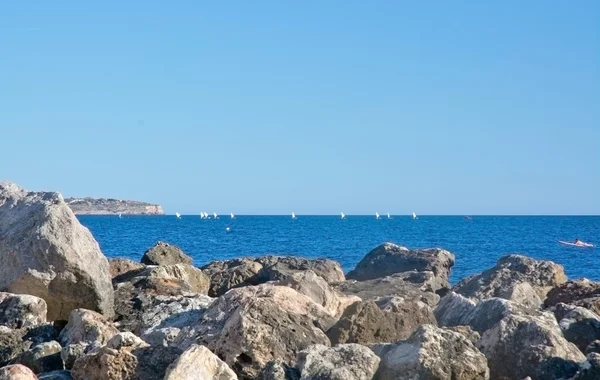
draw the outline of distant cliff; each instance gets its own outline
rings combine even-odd
[[[84,215],[99,215],[118,214],[141,215],[162,215],[164,212],[161,206],[144,202],[124,200],[97,198],[87,198],[67,198],[65,200],[75,214]]]

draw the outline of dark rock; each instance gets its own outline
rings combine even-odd
[[[32,347],[42,343],[57,340],[61,328],[49,323],[38,325],[20,329],[10,329],[4,326],[0,326],[0,366],[7,364],[18,356]]]
[[[141,263],[148,265],[157,265],[161,266],[179,264],[192,264],[193,260],[190,256],[186,255],[180,248],[161,241],[159,241],[151,248],[146,251],[141,259]]]
[[[280,360],[271,360],[262,368],[257,377],[257,380],[300,380],[300,374],[299,370],[286,364],[286,363]]]
[[[579,363],[571,360],[567,360],[559,357],[551,357],[542,361],[535,376],[535,380],[547,380],[566,379],[570,379],[577,373],[580,368]]]
[[[581,364],[579,372],[574,376],[572,380],[596,380],[600,379],[600,354],[596,353],[591,353],[587,355],[585,362]]]
[[[113,280],[113,284],[126,281],[138,275],[147,267],[143,264],[135,262],[135,261],[123,258],[113,258],[109,260],[109,267],[112,280]]]
[[[41,343],[24,352],[12,361],[15,364],[21,364],[26,366],[32,370],[36,374],[44,372],[48,372],[56,370],[60,370],[65,369],[61,357],[61,347],[59,343],[55,341],[51,342]]]
[[[600,282],[593,282],[584,278],[577,280],[571,281],[561,284],[550,290],[544,303],[545,307],[551,307],[559,303],[571,304],[571,305],[584,307],[599,315],[600,315]]]
[[[434,291],[443,288],[450,288],[448,281],[450,271],[455,261],[454,255],[445,250],[436,248],[419,250],[412,250],[390,243],[385,243],[374,249],[365,256],[358,264],[354,270],[347,274],[347,278],[362,281],[388,276],[399,272],[418,271],[432,271],[438,281],[438,285]]]
[[[583,352],[585,352],[588,346],[594,341],[600,338],[600,317],[589,310],[581,307],[574,307],[574,309],[565,314],[559,322],[559,326],[563,332],[564,338],[573,343]]]
[[[344,274],[339,263],[329,259],[308,259],[300,257],[290,256],[263,256],[255,259],[255,261],[262,265],[268,281],[275,281],[284,280],[296,273],[310,270],[330,283],[337,283],[345,280]]]
[[[37,375],[39,380],[72,380],[71,372],[67,370],[57,370],[59,371],[54,371],[43,373]]]
[[[584,353],[587,355],[590,353],[594,352],[595,353],[600,353],[600,340],[596,340],[589,344]]]

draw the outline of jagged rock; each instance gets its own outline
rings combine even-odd
[[[10,329],[4,326],[0,326],[0,366],[5,365],[30,348],[42,343],[52,341],[57,339],[60,331],[60,327],[49,323],[18,329]]]
[[[573,308],[560,319],[559,324],[560,327],[566,340],[573,343],[583,352],[585,352],[588,346],[594,341],[600,338],[600,317],[589,310],[582,307],[571,307]],[[557,304],[561,306],[565,304]]]
[[[361,299],[355,296],[346,296],[334,289],[321,277],[311,270],[304,271],[306,272],[295,273],[283,280],[277,282],[276,285],[287,286],[309,297],[316,303],[322,306],[328,313],[334,317],[340,317],[346,308],[353,303],[361,301]]]
[[[31,326],[46,322],[47,308],[46,302],[41,298],[31,295],[15,294],[0,292],[0,325],[6,326],[13,329]]]
[[[380,358],[372,352],[369,348],[356,344],[344,344],[334,347],[328,347],[320,345],[311,346],[298,354],[298,368],[301,374],[301,379],[312,380],[371,380],[378,369]]]
[[[538,315],[524,315],[510,314],[492,327],[483,333],[478,343],[478,347],[487,357],[492,379],[520,379],[530,375],[535,379],[548,371],[545,367],[548,360],[558,358],[577,363],[586,359],[575,345],[565,339],[553,315],[547,312],[543,312]]]
[[[92,343],[96,342],[100,344],[104,344],[113,336],[119,332],[117,329],[100,314],[90,310],[80,309],[75,309],[70,313],[68,322],[66,326],[60,334],[59,339],[62,346],[67,346],[71,344],[82,343]]]
[[[71,310],[78,308],[85,308],[98,311],[108,317],[113,317],[113,293],[107,260],[89,231],[81,225],[59,193],[40,193],[28,192],[14,184],[6,182],[0,182],[0,237],[0,290],[18,294],[30,294],[44,299],[48,307],[47,316],[49,320],[67,319]]]
[[[34,373],[28,368],[24,366],[19,364],[15,364],[0,368],[0,380],[38,380]]]
[[[145,252],[140,262],[147,265],[156,265],[161,266],[179,264],[192,264],[193,260],[190,256],[186,255],[179,247],[160,241]]]
[[[215,380],[238,380],[237,375],[220,359],[207,348],[203,346],[196,345],[192,345],[173,363],[168,368],[165,375],[164,380],[185,380],[192,379]]]
[[[543,303],[536,291],[529,282],[521,282],[523,283],[518,283],[511,286],[504,291],[501,291],[498,296],[500,298],[506,299],[519,304],[526,308],[530,309],[535,310],[539,309]]]
[[[579,372],[574,376],[572,380],[595,380],[600,379],[600,354],[596,353],[591,353],[587,355],[585,362],[581,364]]]
[[[569,281],[559,285],[551,290],[547,295],[544,305],[547,307],[551,307],[559,303],[569,304],[586,308],[599,315],[600,315],[600,282],[593,282],[585,278],[577,280]]]
[[[431,379],[448,380],[489,379],[489,372],[486,357],[464,336],[457,332],[429,325],[423,325],[414,332],[409,339],[393,344],[378,344],[371,348],[381,359],[380,365],[374,379],[379,380],[398,380]]]
[[[371,251],[359,262],[355,269],[348,273],[347,278],[362,281],[388,276],[397,273],[411,271],[430,271],[434,273],[437,282],[436,290],[443,288],[450,288],[448,280],[450,271],[455,261],[454,255],[446,250],[437,248],[418,250],[413,250],[390,243],[384,243]]]
[[[430,306],[436,306],[440,299],[440,296],[434,292],[434,284],[430,281],[435,278],[433,272],[429,271],[425,272],[405,272],[371,280],[361,281],[349,280],[333,285],[336,289],[344,294],[351,296],[356,296],[364,300],[376,300],[382,297],[393,296],[397,296],[422,302]]]
[[[300,380],[300,373],[298,369],[290,366],[280,360],[271,360],[262,368],[257,377],[257,380]]]
[[[57,370],[59,371],[54,371],[38,374],[38,380],[72,380],[71,372],[67,370]]]
[[[329,283],[337,283],[345,280],[344,274],[339,263],[329,259],[307,259],[302,257],[288,256],[262,256],[254,260],[261,264],[264,268],[268,281],[276,281],[283,280],[296,273],[310,270],[312,271]]]
[[[590,353],[594,352],[596,353],[600,353],[600,340],[596,340],[591,343],[588,346],[584,352],[587,356]]]
[[[75,361],[71,374],[74,380],[160,380],[164,378],[167,367],[180,356],[181,350],[172,347],[150,346],[146,343],[131,333],[121,333],[116,335],[104,346],[91,352]]]
[[[64,364],[64,367],[69,370],[71,370],[76,360],[91,351],[102,346],[99,342],[94,342],[92,343],[77,343],[66,346],[61,349],[61,358]]]
[[[111,258],[113,259],[108,259],[109,263],[109,268],[111,276],[113,282],[121,282],[133,277],[134,277],[143,271],[147,267],[143,264],[131,260],[123,258]]]
[[[207,294],[210,283],[208,276],[199,269],[189,264],[174,264],[172,265],[166,265],[149,267],[133,279],[132,282],[134,282],[138,279],[156,279],[158,280],[182,282],[185,290],[189,292]]]
[[[419,325],[424,324],[436,324],[432,311],[424,308],[419,310],[418,306],[416,307],[407,307],[406,313],[398,313],[383,311],[372,301],[364,301],[355,303],[348,307],[340,319],[327,333],[328,336],[333,344],[348,343],[370,344],[388,342],[393,342],[408,338]]]
[[[566,278],[563,267],[550,261],[542,261],[519,255],[508,255],[499,259],[496,266],[481,273],[464,279],[457,284],[452,290],[457,293],[469,298],[479,300],[495,297],[510,299],[520,302],[525,302],[524,307],[538,302],[533,294],[522,294],[530,288],[522,283],[528,283],[535,292],[540,300],[544,300],[550,289],[565,282]]]
[[[292,363],[300,351],[313,344],[331,345],[323,331],[332,326],[335,320],[319,305],[306,296],[288,287],[267,284],[263,285],[233,289],[217,299],[206,311],[194,326],[182,328],[179,339],[181,348],[185,348],[194,343],[202,344],[206,346],[233,369],[241,379],[254,379],[269,360],[280,359],[287,363]]]
[[[13,363],[24,365],[29,368],[35,373],[47,372],[51,371],[64,369],[63,362],[61,358],[61,347],[59,343],[54,341],[39,344],[21,354],[17,358],[13,360]]]
[[[451,327],[446,327],[446,329],[462,334],[464,336],[475,345],[476,345],[479,340],[481,336],[478,332],[473,330],[470,326],[455,326]]]
[[[437,321],[440,326],[453,326],[468,325],[470,321],[469,317],[476,307],[476,302],[453,292],[450,292],[442,298],[434,311],[435,316]]]

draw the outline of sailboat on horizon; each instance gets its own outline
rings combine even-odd
[[[380,216],[377,211],[375,214],[376,215],[376,219],[380,219]]]
[[[341,213],[341,219],[346,219],[346,217],[344,213],[342,211]]]
[[[415,212],[413,212],[412,215],[413,220],[418,219],[417,214],[416,216]]]
[[[392,219],[390,214],[388,211],[387,215],[387,219]]]
[[[218,214],[217,216],[216,212],[213,212],[213,217],[214,219],[218,219]]]
[[[235,215],[232,213],[230,213],[230,215],[231,219],[235,219]]]
[[[181,213],[180,215],[177,211],[175,214],[175,215],[177,219],[181,219]]]
[[[292,212],[291,215],[292,219],[297,219],[297,218],[294,212]]]

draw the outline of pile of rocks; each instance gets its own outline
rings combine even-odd
[[[330,379],[351,380],[426,379],[455,380],[484,379],[600,379],[600,284],[584,280],[568,282],[561,265],[517,255],[502,256],[496,266],[451,286],[448,280],[455,258],[444,249],[411,250],[388,242],[372,250],[346,277],[337,262],[324,259],[312,260],[296,257],[269,256],[213,262],[201,268],[194,267],[191,258],[175,246],[160,242],[145,253],[140,263],[125,259],[106,260],[89,231],[80,224],[58,193],[30,193],[11,183],[1,183],[0,192],[0,379],[99,380],[261,379],[266,380]]]

